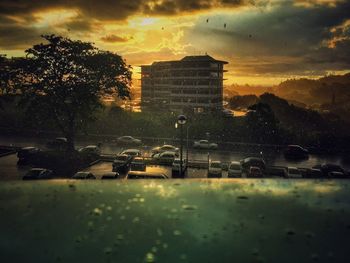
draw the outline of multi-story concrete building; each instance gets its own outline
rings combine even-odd
[[[164,108],[171,111],[182,112],[186,111],[199,112],[215,111],[222,110],[223,98],[223,72],[225,72],[222,66],[228,62],[216,60],[210,56],[206,55],[202,56],[187,56],[178,61],[169,61],[155,62],[151,65],[145,65],[141,66],[141,104],[143,110]]]

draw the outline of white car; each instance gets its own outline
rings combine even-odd
[[[141,140],[135,138],[131,136],[121,136],[123,137],[119,137],[117,140],[118,143],[123,144],[142,145],[140,144],[142,144]]]
[[[232,161],[229,166],[228,169],[228,177],[233,178],[238,177],[242,177],[242,168],[240,162]]]
[[[286,172],[286,177],[289,178],[302,178],[302,175],[298,168],[294,167],[287,167]]]
[[[177,157],[177,153],[170,151],[165,151],[167,152],[158,153],[154,155],[153,154],[153,158],[159,163],[164,164],[169,164],[171,165],[176,157]]]
[[[134,157],[140,157],[141,155],[141,151],[137,149],[129,149],[125,150],[119,154],[131,156]]]
[[[212,161],[211,163],[210,161],[208,172],[208,178],[221,178],[222,176],[222,165],[221,161]]]
[[[195,141],[193,146],[194,148],[205,149],[218,149],[218,144],[214,143],[211,143],[207,140],[198,140],[200,141]]]
[[[179,152],[179,148],[176,147],[172,145],[164,145],[162,146],[156,147],[151,150],[152,155],[165,152],[173,152],[177,153]]]

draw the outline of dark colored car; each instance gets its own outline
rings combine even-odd
[[[130,168],[133,171],[145,171],[146,169],[146,165],[143,158],[141,157],[135,157],[131,163]]]
[[[24,147],[19,150],[17,154],[18,160],[18,164],[29,164],[36,160],[38,156],[38,154],[41,150],[39,148],[35,147]]]
[[[249,157],[240,161],[243,170],[246,170],[244,171],[249,172],[250,167],[252,167],[252,166],[260,168],[262,172],[264,172],[266,168],[266,164],[264,160],[262,158],[256,157]]]
[[[130,165],[133,159],[133,156],[124,154],[118,154],[113,162],[112,169],[113,172],[120,172],[124,173],[128,171],[130,167]]]
[[[106,173],[102,175],[101,179],[104,180],[109,180],[118,179],[119,175],[119,173],[111,172],[107,173]]]
[[[90,172],[77,172],[77,173],[73,175],[72,179],[84,180],[89,179],[96,179],[95,175],[94,175]]]
[[[309,156],[308,150],[298,145],[288,145],[284,152],[284,157],[287,159],[307,159]]]
[[[306,178],[322,178],[323,176],[323,174],[321,170],[316,168],[310,168],[312,169],[307,169],[304,176]]]
[[[328,178],[343,178],[347,177],[347,173],[345,171],[341,166],[334,164],[329,164],[329,163],[327,164],[317,165],[312,168],[317,169],[319,169],[321,172],[323,177]]]
[[[263,173],[261,169],[259,168],[261,167],[252,166],[249,168],[249,172],[247,173],[247,177],[250,178],[261,178],[263,177]]]
[[[46,147],[53,150],[57,150],[62,151],[67,149],[68,145],[67,138],[63,137],[58,137],[53,140],[48,142],[46,146],[48,146]]]
[[[33,168],[25,174],[22,179],[25,180],[32,180],[47,179],[51,179],[55,176],[54,175],[53,171],[48,169],[42,168]]]

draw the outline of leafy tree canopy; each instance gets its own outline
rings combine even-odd
[[[74,139],[76,132],[84,126],[86,122],[94,118],[94,112],[102,106],[101,101],[102,97],[108,95],[114,95],[124,99],[130,97],[131,75],[131,69],[119,55],[106,51],[99,50],[90,43],[68,39],[60,36],[50,35],[44,35],[43,38],[48,42],[35,45],[26,51],[26,57],[17,61],[17,68],[22,69],[17,73],[16,81],[20,86],[23,99],[21,105],[25,106],[29,114],[35,117],[44,123],[49,120],[54,122],[62,132],[67,139],[71,150],[74,149]]]

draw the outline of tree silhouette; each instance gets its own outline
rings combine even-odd
[[[246,118],[247,125],[248,129],[253,137],[253,141],[262,142],[260,143],[269,142],[273,142],[278,134],[278,125],[279,121],[276,118],[274,113],[269,105],[264,103],[258,103],[248,107],[248,112]]]
[[[131,69],[119,55],[109,52],[99,50],[90,43],[68,39],[60,36],[50,35],[44,35],[43,37],[48,43],[35,45],[26,51],[26,57],[16,62],[21,71],[17,73],[16,82],[20,85],[22,96],[21,104],[26,110],[28,114],[34,116],[42,121],[53,121],[67,139],[69,152],[74,150],[74,142],[77,131],[83,128],[87,122],[93,120],[95,111],[102,106],[101,98],[106,95],[115,95],[123,99],[129,98],[131,81]]]

